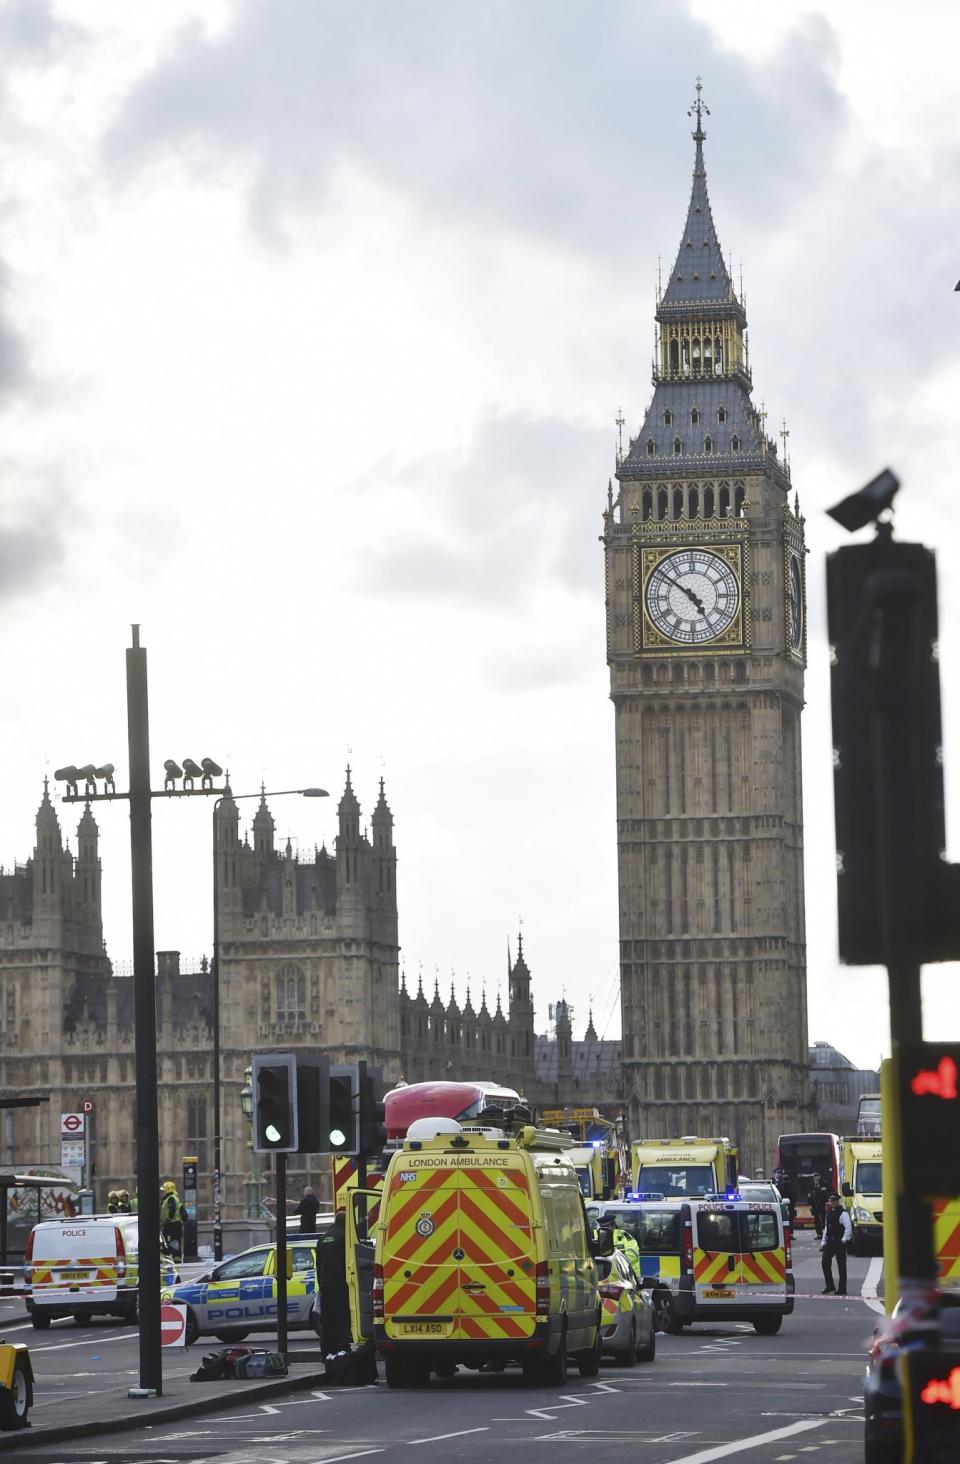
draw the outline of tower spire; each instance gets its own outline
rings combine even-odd
[[[698,74],[695,84],[696,99],[688,110],[688,116],[696,116],[697,121],[696,130],[691,134],[697,144],[698,152],[706,135],[702,127],[702,114],[710,115],[709,109],[702,100],[702,80]]]

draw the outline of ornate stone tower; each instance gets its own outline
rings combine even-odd
[[[703,105],[697,83],[693,188],[676,264],[658,301],[654,392],[640,431],[618,457],[616,498],[611,484],[604,521],[608,658],[615,715],[624,1080],[633,1136],[727,1135],[740,1141],[743,1166],[771,1165],[777,1134],[814,1126],[808,1092],[800,734],[806,632],[803,520],[789,500],[790,473],[752,400],[745,313],[724,263],[708,200],[703,154]]]

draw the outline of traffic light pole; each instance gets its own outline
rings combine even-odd
[[[276,1157],[276,1185],[277,1231],[276,1259],[277,1275],[277,1320],[278,1350],[286,1362],[288,1350],[287,1277],[287,1245],[286,1222],[287,1199],[286,1168],[287,1157],[285,1152],[277,1152]]]

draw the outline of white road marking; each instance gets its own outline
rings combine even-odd
[[[782,1438],[786,1438],[802,1432],[825,1426],[831,1420],[825,1419],[815,1419],[801,1422],[776,1430],[738,1440],[674,1460],[672,1464],[707,1464],[743,1451],[755,1448]]]
[[[326,1458],[321,1461],[316,1461],[316,1464],[340,1464],[340,1462],[383,1452],[385,1451],[383,1447],[379,1447]]]
[[[883,1257],[872,1257],[862,1286],[861,1295],[866,1305],[881,1315],[885,1315],[885,1306],[878,1298],[878,1284],[883,1273]]]
[[[409,1440],[405,1442],[409,1446],[444,1440],[479,1432],[488,1431],[489,1426],[481,1426],[473,1428],[419,1439]]]
[[[602,1382],[594,1382],[589,1385],[599,1391],[613,1393],[617,1393],[623,1390],[619,1388]]]
[[[132,1337],[128,1336],[115,1336],[92,1339],[81,1339],[61,1344],[49,1344],[30,1347],[31,1354],[82,1346],[90,1346],[118,1342],[130,1342]]]

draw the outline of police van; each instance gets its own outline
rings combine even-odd
[[[748,1320],[762,1336],[779,1332],[783,1317],[793,1312],[795,1284],[793,1278],[790,1226],[777,1204],[742,1200],[736,1193],[708,1195],[696,1200],[674,1200],[647,1193],[637,1198],[588,1206],[592,1219],[614,1214],[618,1226],[637,1237],[644,1285],[651,1289],[658,1329],[675,1334],[694,1321]]]
[[[384,1361],[388,1387],[423,1386],[434,1372],[449,1377],[459,1364],[475,1368],[520,1365],[528,1382],[562,1384],[571,1360],[585,1377],[599,1372],[601,1303],[595,1255],[611,1252],[611,1240],[591,1232],[567,1136],[518,1121],[516,1126],[484,1127],[481,1113],[476,1127],[464,1128],[454,1119],[419,1119],[390,1160],[381,1192],[352,1191],[347,1220],[347,1255],[355,1337],[367,1335],[364,1319],[356,1310],[364,1248],[372,1241],[372,1330]],[[365,1203],[379,1205],[371,1236],[364,1240],[358,1218]]]
[[[46,1328],[54,1318],[72,1315],[78,1323],[98,1314],[112,1315],[134,1323],[137,1319],[139,1275],[138,1252],[138,1214],[110,1214],[38,1222],[28,1237],[24,1261],[25,1305],[35,1328]],[[171,1285],[180,1279],[170,1256],[161,1255],[161,1284]]]

